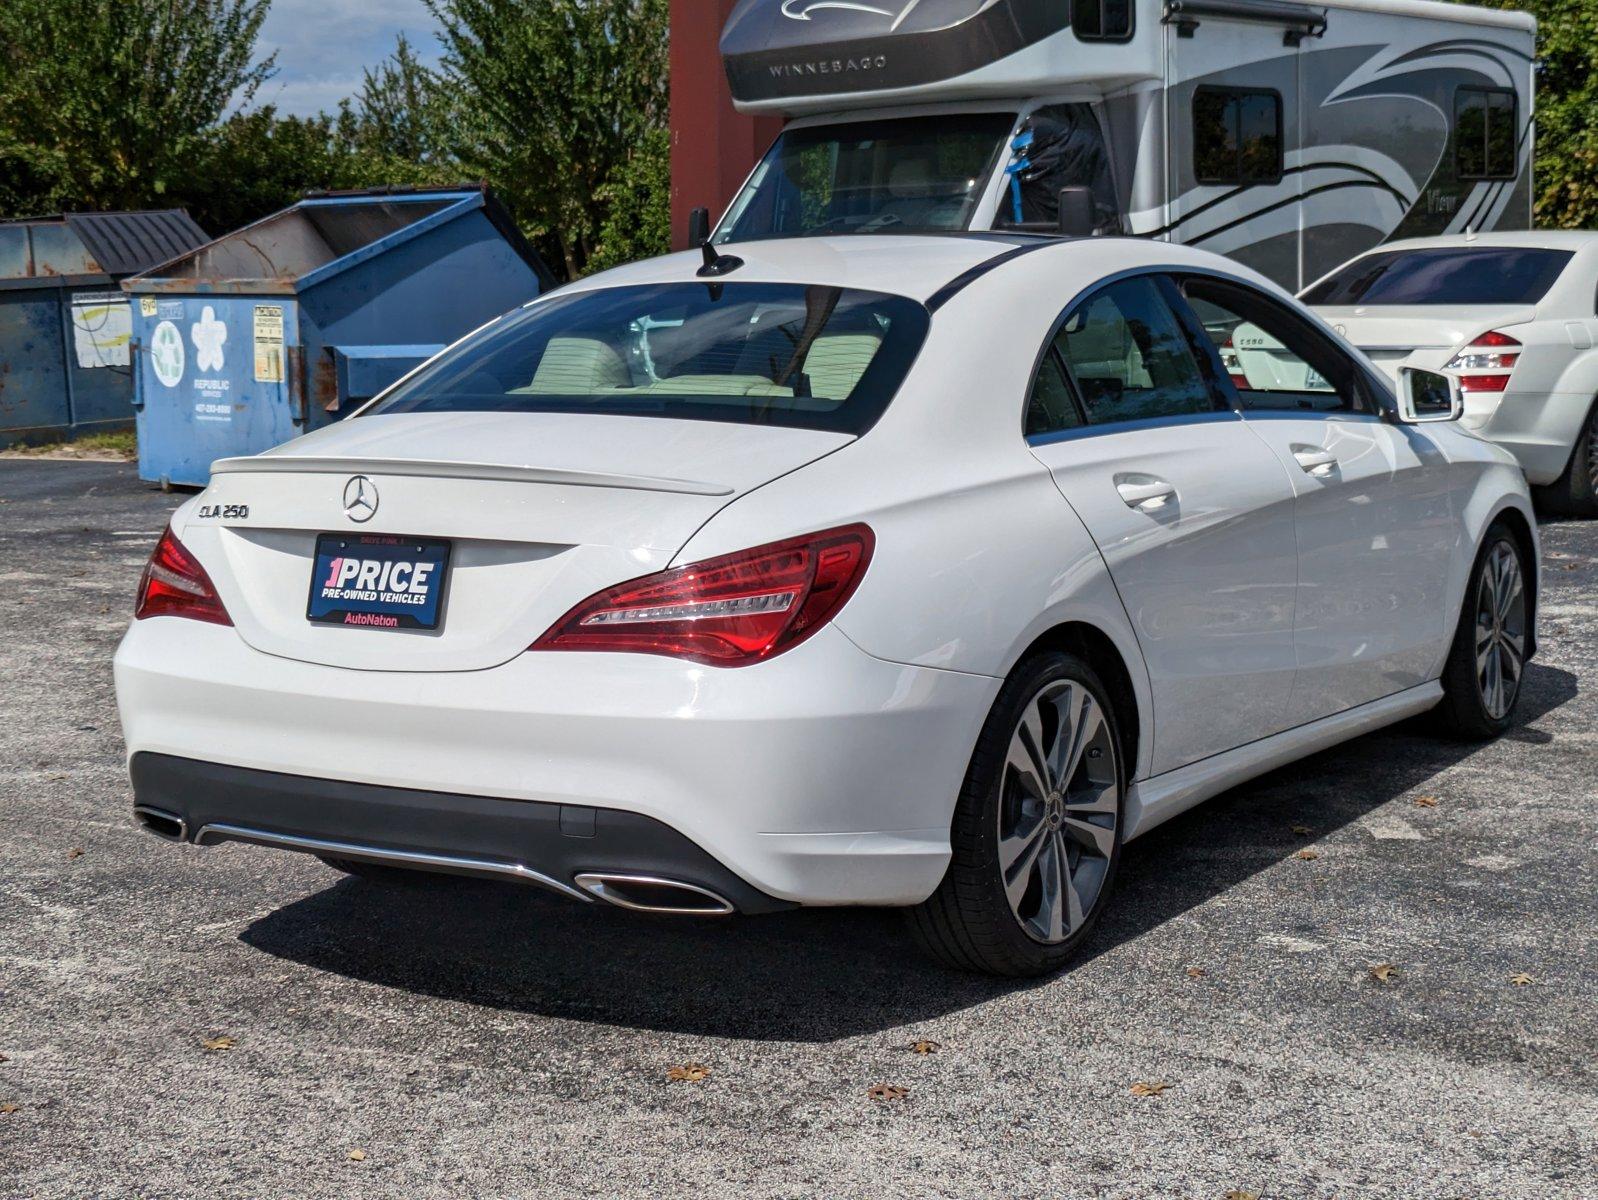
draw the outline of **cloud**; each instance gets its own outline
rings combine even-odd
[[[254,104],[273,104],[286,113],[305,115],[335,110],[339,100],[353,94],[360,86],[363,68],[374,66],[392,52],[396,37],[403,32],[424,62],[435,62],[440,52],[435,23],[422,0],[273,0],[256,46],[260,56],[276,52],[278,73],[258,91]]]

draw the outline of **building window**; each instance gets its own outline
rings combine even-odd
[[[1125,41],[1131,37],[1133,30],[1132,0],[1072,0],[1071,21],[1079,40]]]
[[[1205,87],[1196,89],[1192,108],[1193,164],[1198,183],[1243,186],[1279,182],[1283,172],[1282,103],[1279,93],[1270,90]]]
[[[1456,91],[1455,109],[1456,167],[1461,180],[1501,180],[1514,178],[1517,172],[1517,101],[1515,93],[1509,89],[1462,87]]]

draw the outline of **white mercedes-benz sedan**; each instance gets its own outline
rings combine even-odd
[[[258,457],[218,461],[210,487],[178,508],[150,561],[115,669],[138,821],[155,834],[200,845],[236,841],[310,853],[361,875],[413,869],[524,880],[581,901],[678,914],[763,913],[795,905],[903,905],[926,948],[956,967],[1017,975],[1053,970],[1088,936],[1107,899],[1124,842],[1235,783],[1369,730],[1430,709],[1455,736],[1491,737],[1508,727],[1534,640],[1539,551],[1526,485],[1512,456],[1460,427],[1458,387],[1444,375],[1406,370],[1395,387],[1292,297],[1222,257],[1156,242],[972,234],[768,241],[646,261],[570,285],[499,319],[437,356],[352,417]],[[1221,351],[1245,323],[1303,361],[1288,387],[1238,386]]]
[[[1513,452],[1528,477],[1539,506],[1556,515],[1598,517],[1598,232],[1528,231],[1444,236],[1387,243],[1347,263],[1306,289],[1301,297],[1395,380],[1398,367],[1408,365],[1457,374],[1464,392],[1464,425]],[[1268,352],[1255,356],[1259,367],[1268,369]]]

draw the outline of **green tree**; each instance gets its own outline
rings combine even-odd
[[[491,181],[529,235],[573,279],[588,269],[610,211],[634,189],[617,183],[639,156],[662,144],[649,136],[665,127],[667,110],[667,0],[426,0],[442,27],[444,79],[462,98],[457,152],[464,168]]]
[[[255,41],[270,0],[0,0],[0,199],[10,210],[119,209],[174,202],[193,175],[209,134],[230,106],[244,107],[274,70],[272,57],[254,60]]]
[[[334,137],[333,119],[325,114],[306,118],[278,114],[273,106],[234,115],[207,132],[195,150],[191,171],[170,202],[183,204],[202,227],[214,235],[225,233],[294,203],[308,191],[345,185],[348,157]]]
[[[1537,53],[1541,66],[1536,79],[1535,210],[1539,227],[1598,228],[1598,4],[1591,0],[1491,0],[1495,7],[1529,10],[1539,21]]]
[[[637,147],[601,190],[599,198],[607,207],[597,235],[597,243],[587,265],[592,272],[668,252],[671,248],[670,209],[670,135],[668,129],[660,128],[647,131]]]
[[[356,185],[458,183],[464,171],[454,154],[459,116],[451,90],[445,87],[438,74],[421,62],[403,34],[399,35],[394,53],[375,69],[364,69],[362,87],[355,97],[341,102],[336,125],[339,140],[349,159],[342,167],[347,182]]]

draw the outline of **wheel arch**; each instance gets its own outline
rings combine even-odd
[[[1121,650],[1109,634],[1094,624],[1085,621],[1071,620],[1054,625],[1037,636],[1017,657],[1011,668],[1035,654],[1056,651],[1071,653],[1089,663],[1104,681],[1122,739],[1128,784],[1138,777],[1140,760],[1152,723],[1144,719],[1132,670]]]
[[[1485,525],[1478,540],[1477,551],[1478,556],[1487,533],[1496,522],[1503,521],[1521,550],[1529,569],[1526,573],[1526,585],[1528,610],[1526,659],[1530,660],[1537,651],[1537,613],[1540,593],[1541,571],[1539,543],[1532,520],[1519,507],[1507,503]]]

